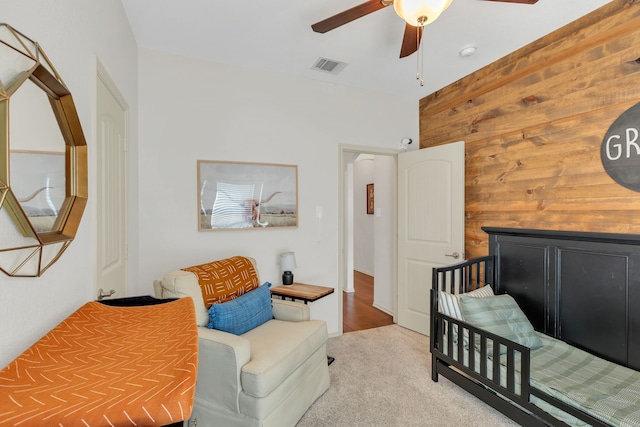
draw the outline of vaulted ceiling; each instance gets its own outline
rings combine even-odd
[[[405,96],[417,100],[437,90],[609,2],[609,0],[540,0],[534,5],[477,0],[453,0],[451,5],[436,21],[425,27],[422,44],[424,87],[415,77],[419,62],[417,53],[400,60],[399,56],[405,22],[396,15],[391,5],[324,34],[311,31],[312,24],[364,2],[366,0],[281,0],[259,1],[236,0],[232,1],[210,0],[122,0],[137,41],[141,47],[251,68],[257,73],[272,72]],[[320,57],[349,64],[336,75],[311,69]],[[462,48],[471,45],[477,48],[472,56],[462,57],[459,53]]]

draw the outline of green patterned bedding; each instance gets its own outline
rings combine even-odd
[[[544,346],[531,352],[531,377],[530,384],[546,393],[599,419],[615,426],[626,427],[640,427],[640,372],[606,361],[558,340],[539,333]],[[587,424],[557,410],[544,402],[532,397],[531,402],[547,412],[574,426],[583,426]]]
[[[530,384],[534,387],[613,426],[626,427],[640,427],[640,372],[609,362],[538,332],[543,343],[542,347],[531,352]],[[530,401],[541,409],[571,426],[589,426],[585,423],[532,395]],[[506,374],[506,358],[502,357],[503,366],[500,371],[500,382],[504,387]],[[474,351],[476,371],[479,373],[480,355],[478,350]],[[516,394],[520,392],[519,375],[516,375]],[[468,353],[464,352],[464,365],[468,366]],[[515,357],[515,368],[520,365],[519,357]],[[447,354],[446,338],[442,349]],[[492,373],[489,368],[487,378],[492,379]],[[457,361],[457,355],[454,350],[453,358]],[[492,362],[487,358],[488,365]]]

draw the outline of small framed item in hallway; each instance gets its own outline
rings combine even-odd
[[[374,214],[374,184],[372,183],[366,185],[366,192],[367,210],[367,214]]]

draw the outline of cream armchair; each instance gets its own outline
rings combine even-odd
[[[290,301],[272,300],[274,319],[267,322],[239,336],[206,327],[209,319],[196,274],[177,269],[165,275],[163,279],[154,281],[155,296],[159,298],[172,298],[190,296],[194,301],[198,326],[199,342],[198,371],[194,407],[188,426],[294,426],[314,401],[329,388],[329,378],[326,349],[327,329],[325,321],[310,320],[308,306]]]

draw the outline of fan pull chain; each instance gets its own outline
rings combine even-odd
[[[416,56],[417,60],[416,65],[416,79],[419,80],[421,76],[420,62],[420,54],[419,50],[420,44],[420,36],[419,27],[416,32],[416,47],[417,47],[416,51]]]
[[[417,45],[417,73],[416,77],[420,82],[420,87],[424,86],[424,55],[423,50],[424,48],[421,42],[421,38],[424,27],[422,26],[417,29],[416,33]]]
[[[421,43],[419,47],[420,49],[420,75],[421,73],[420,86],[424,86],[424,47],[422,43]]]
[[[416,65],[416,78],[418,81],[421,77],[420,58],[419,46],[420,48],[420,34],[419,27],[416,33],[416,48],[417,46],[416,53],[417,62]]]

